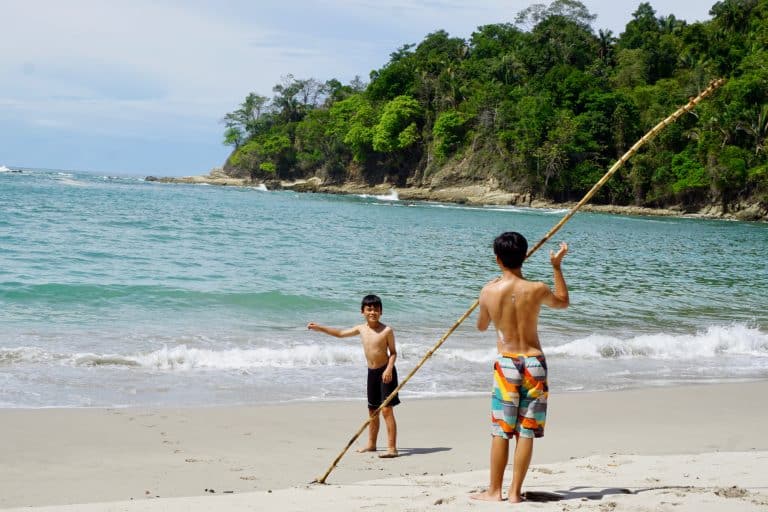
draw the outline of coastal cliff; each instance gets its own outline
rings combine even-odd
[[[712,20],[692,23],[659,14],[647,3],[641,4],[618,37],[592,26],[594,18],[580,1],[537,4],[519,13],[514,24],[503,22],[479,27],[465,40],[438,29],[416,44],[406,44],[392,53],[386,63],[367,74],[371,81],[287,77],[273,88],[273,98],[249,91],[241,105],[224,115],[224,143],[233,148],[221,172],[247,182],[320,192],[359,193],[393,189],[403,198],[482,204],[566,205],[582,199],[607,169],[664,119],[663,128],[612,177],[589,202],[609,211],[669,211],[749,220],[765,219],[768,206],[768,75],[764,64],[766,0],[735,4],[719,1],[711,8]],[[695,110],[666,123],[667,118],[715,83],[719,88],[695,106]]]
[[[403,201],[431,201],[479,206],[490,205],[506,205],[536,208],[554,208],[571,209],[577,202],[554,202],[535,197],[529,193],[511,192],[500,187],[497,181],[490,179],[484,182],[452,180],[432,186],[412,186],[398,187],[389,183],[369,184],[362,182],[326,183],[318,175],[306,179],[286,180],[271,179],[264,180],[230,176],[222,168],[214,168],[209,174],[178,177],[162,177],[146,176],[145,181],[175,184],[200,184],[243,187],[262,187],[268,190],[289,190],[297,192],[381,196],[394,196]],[[768,209],[759,203],[747,202],[732,203],[730,211],[723,212],[719,204],[712,203],[693,210],[679,205],[660,208],[626,205],[596,204],[587,203],[581,207],[582,211],[629,215],[658,216],[687,216],[748,221],[768,221]]]

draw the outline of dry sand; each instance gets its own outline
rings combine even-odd
[[[306,485],[324,472],[365,418],[363,401],[178,409],[53,409],[0,411],[0,508],[45,511],[87,511],[320,510],[500,510],[513,505],[470,501],[467,494],[488,484],[488,398],[418,400],[405,398],[397,412],[401,458],[384,460],[370,454],[347,453],[325,485]],[[663,510],[768,510],[768,439],[762,435],[768,415],[764,407],[768,381],[657,388],[616,392],[552,394],[546,436],[535,443],[533,463],[524,490],[561,498],[557,501],[523,504],[533,510]]]

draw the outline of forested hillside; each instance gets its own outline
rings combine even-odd
[[[536,4],[521,12],[514,21],[479,27],[467,40],[437,30],[417,44],[406,44],[392,53],[389,62],[371,72],[368,83],[358,79],[346,85],[336,80],[299,79],[290,75],[273,89],[273,98],[250,92],[238,109],[225,115],[225,142],[234,148],[224,168],[227,174],[261,180],[318,177],[325,183],[359,182],[428,187],[448,183],[490,182],[499,188],[557,202],[579,199],[638,138],[719,76],[728,82],[711,98],[666,129],[637,155],[602,189],[595,202],[656,207],[675,205],[691,210],[714,202],[726,211],[737,203],[768,204],[768,0],[725,0],[712,5],[710,21],[690,23],[656,11],[649,3],[640,3],[621,35],[593,28],[594,17],[579,0],[557,0],[548,5]]]

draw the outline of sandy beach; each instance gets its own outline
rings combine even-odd
[[[471,502],[467,495],[487,484],[489,442],[486,399],[477,397],[437,400],[406,400],[397,409],[401,458],[385,460],[370,454],[347,453],[324,485],[307,485],[324,472],[365,419],[363,401],[188,409],[7,409],[0,411],[0,508],[12,510],[86,511],[309,510],[497,510],[503,505]],[[552,394],[546,436],[536,442],[533,462],[524,489],[539,497],[561,500],[530,504],[535,510],[768,510],[768,442],[762,434],[768,415],[761,403],[768,390],[767,381],[608,392]]]

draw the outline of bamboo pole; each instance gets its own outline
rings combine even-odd
[[[723,78],[711,81],[708,87],[697,96],[656,125],[631,147],[604,175],[570,211],[538,242],[527,253],[526,260],[548,240],[587,202],[591,199],[598,190],[646,143],[651,140],[668,125],[674,122],[684,114],[691,111],[695,106],[726,82]],[[382,403],[379,407],[361,426],[338,455],[324,474],[312,482],[324,484],[329,475],[354,442],[381,410],[386,407],[398,392],[440,347],[444,342],[470,315],[479,304],[477,298],[471,305],[425,355],[421,360]]]

